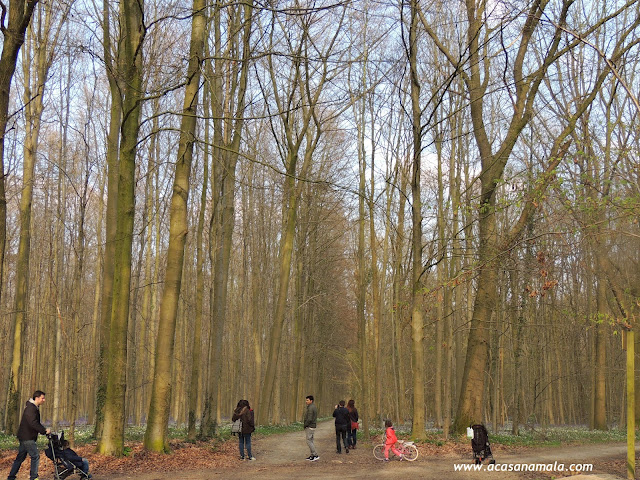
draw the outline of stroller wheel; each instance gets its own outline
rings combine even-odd
[[[494,459],[491,459],[489,463],[490,464],[495,464],[496,463]]]

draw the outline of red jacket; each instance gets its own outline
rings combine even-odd
[[[397,442],[397,438],[394,430],[393,427],[388,427],[386,430],[386,439],[385,444],[388,445],[392,445],[396,443]]]

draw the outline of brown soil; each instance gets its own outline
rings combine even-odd
[[[90,460],[94,480],[112,479],[163,480],[186,478],[194,480],[259,478],[263,480],[279,480],[289,478],[311,478],[332,480],[360,478],[429,479],[484,479],[549,479],[567,476],[568,472],[454,472],[454,463],[472,464],[470,446],[450,444],[439,447],[432,445],[420,445],[420,457],[414,462],[392,460],[388,463],[377,461],[372,454],[372,443],[359,441],[356,449],[347,454],[336,454],[335,437],[332,422],[322,422],[317,428],[315,442],[321,460],[312,463],[306,460],[309,452],[303,431],[266,437],[254,436],[251,443],[255,461],[239,460],[236,438],[222,444],[206,443],[190,444],[177,442],[172,444],[173,453],[169,455],[152,454],[143,451],[140,445],[132,445],[132,455],[122,458],[110,458],[93,454],[94,445],[78,447],[77,452]],[[578,476],[591,480],[625,478],[625,444],[605,444],[562,447],[533,448],[493,446],[494,456],[499,464],[550,463],[593,463],[594,467],[588,477]],[[54,479],[52,464],[45,456],[41,454],[40,479]],[[8,473],[16,451],[4,451],[0,456],[0,469]],[[27,459],[21,469],[18,480],[28,479],[29,459]]]

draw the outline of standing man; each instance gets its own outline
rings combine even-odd
[[[348,410],[345,406],[345,401],[341,400],[338,405],[336,405],[332,416],[335,417],[335,423],[336,439],[337,453],[341,455],[341,446],[340,439],[342,439],[347,455],[349,451],[346,435],[347,437],[347,429],[350,428],[350,415]]]
[[[30,477],[31,480],[38,480],[39,453],[36,443],[38,434],[50,434],[50,429],[46,428],[41,424],[39,408],[45,401],[45,392],[36,389],[32,398],[27,401],[22,416],[17,435],[19,442],[19,446],[18,453],[6,480],[15,480],[18,472],[27,455],[31,456]]]
[[[317,408],[314,402],[314,398],[312,395],[308,395],[305,400],[306,404],[304,416],[303,420],[307,443],[310,449],[310,455],[306,460],[313,461],[319,460],[319,457],[315,448],[313,438],[314,440],[314,435],[317,424]]]

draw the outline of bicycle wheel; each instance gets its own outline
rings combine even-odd
[[[376,459],[380,460],[384,460],[384,444],[379,444],[374,446],[373,450],[373,454]]]
[[[403,456],[404,454],[404,459],[411,462],[416,460],[418,457],[419,452],[418,451],[417,447],[414,445],[404,445],[403,451],[404,450]]]

